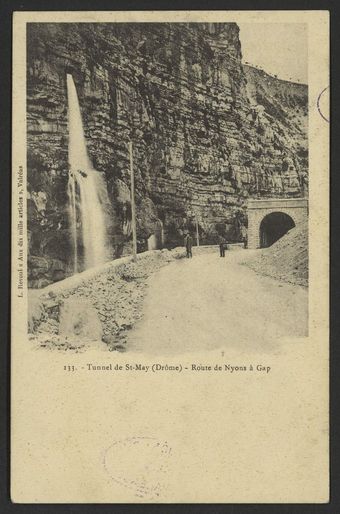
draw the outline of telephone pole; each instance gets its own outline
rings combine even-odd
[[[132,215],[131,223],[132,227],[133,247],[133,262],[136,262],[137,250],[136,227],[136,221],[135,198],[134,178],[133,159],[133,150],[132,143],[131,140],[128,144],[129,148],[130,164],[130,168],[131,190],[131,217]]]

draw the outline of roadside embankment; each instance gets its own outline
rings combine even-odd
[[[308,287],[308,227],[307,223],[302,223],[293,228],[289,232],[270,247],[259,250],[252,254],[242,263],[258,273],[264,275],[286,282],[301,286]]]
[[[141,317],[142,310],[141,306],[146,290],[146,280],[152,273],[173,260],[184,257],[185,253],[183,248],[178,248],[171,251],[167,250],[158,250],[145,252],[137,255],[137,262],[133,262],[131,257],[126,257],[112,261],[100,267],[90,269],[39,290],[29,290],[29,299],[28,327],[31,341],[41,347],[60,350],[83,351],[90,345],[97,344],[108,350],[125,351],[125,332],[132,328],[133,324]]]

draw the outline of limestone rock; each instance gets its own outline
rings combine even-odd
[[[184,232],[194,230],[197,219],[202,244],[215,244],[222,233],[230,241],[240,240],[240,227],[245,221],[245,206],[248,197],[302,196],[308,187],[307,113],[308,105],[307,86],[280,80],[254,68],[242,65],[239,29],[235,23],[115,24],[29,24],[27,28],[27,125],[29,212],[29,286],[39,287],[72,274],[72,249],[67,203],[68,143],[66,74],[71,72],[78,92],[88,150],[94,167],[105,174],[112,210],[108,230],[113,250],[112,259],[131,252],[131,218],[128,140],[133,137],[137,219],[138,251],[146,250],[150,236],[158,247],[172,248],[182,244]]]

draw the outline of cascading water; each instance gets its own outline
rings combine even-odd
[[[161,229],[160,230],[160,238],[161,248],[164,248],[165,239],[164,228],[163,222],[161,220],[159,221]]]
[[[148,239],[147,240],[148,250],[162,249],[164,246],[164,242],[165,240],[164,235],[164,231],[163,222],[159,219],[156,224],[155,231],[155,233],[150,235]]]
[[[149,251],[152,250],[156,250],[158,246],[157,242],[157,238],[155,234],[151,234],[147,240],[147,247]]]
[[[67,74],[68,114],[69,138],[69,179],[68,186],[69,210],[73,243],[73,249],[74,273],[79,272],[79,240],[82,239],[84,265],[85,269],[104,263],[107,259],[106,236],[106,222],[103,206],[108,205],[108,197],[106,185],[103,176],[97,171],[93,169],[87,152],[86,143],[77,92],[72,75]],[[78,227],[81,227],[81,237],[78,233]]]

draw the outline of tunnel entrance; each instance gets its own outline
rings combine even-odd
[[[273,244],[295,226],[293,219],[288,215],[284,213],[280,212],[274,212],[265,216],[262,221],[260,225],[260,247],[265,248],[270,246]]]

